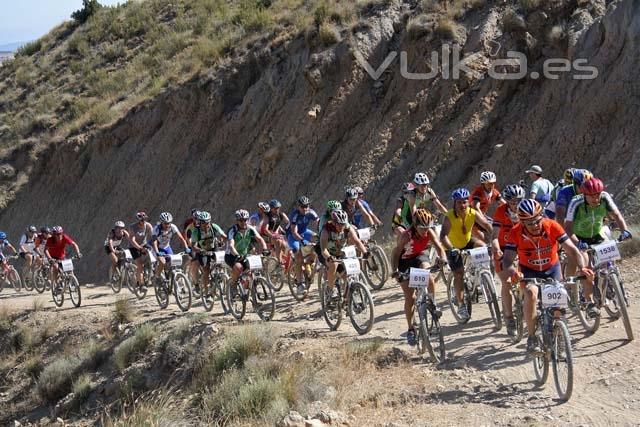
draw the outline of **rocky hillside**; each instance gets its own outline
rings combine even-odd
[[[610,189],[633,213],[637,204],[639,152],[637,148],[640,86],[633,66],[640,60],[640,4],[636,1],[456,1],[452,3],[389,0],[347,3],[336,1],[169,1],[155,0],[102,10],[82,26],[64,25],[0,71],[0,116],[7,124],[1,127],[3,206],[0,223],[15,237],[27,222],[64,224],[90,258],[82,261],[84,278],[95,280],[103,277],[102,237],[116,218],[130,219],[136,210],[171,211],[180,221],[193,205],[209,208],[220,223],[229,224],[233,209],[275,196],[290,204],[298,193],[307,193],[318,202],[340,194],[346,184],[362,184],[374,206],[387,219],[398,187],[416,170],[428,171],[442,196],[456,185],[473,183],[481,169],[497,170],[501,182],[519,180],[528,164],[539,163],[555,177],[572,164],[591,168],[607,181]],[[526,78],[499,81],[488,74],[492,61],[505,58],[509,50],[523,52],[529,65]],[[574,65],[554,79],[530,77],[532,70],[543,75],[548,58],[583,59],[599,71],[595,80],[574,79],[580,70]],[[460,50],[475,72],[453,80],[442,68],[442,46]],[[375,80],[362,67],[365,60],[375,69],[392,53],[406,52],[408,73],[439,72],[428,80],[406,79],[399,57]],[[96,26],[107,23],[122,29],[103,40]],[[129,31],[130,24],[152,21],[154,30]],[[18,83],[24,66],[37,78]],[[215,57],[197,52],[215,42]],[[439,51],[439,62],[427,66],[427,58]],[[117,46],[119,54],[109,64],[103,62]],[[20,121],[28,112],[43,121]],[[514,65],[496,67],[496,71],[518,71]]]

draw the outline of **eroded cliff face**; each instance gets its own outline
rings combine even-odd
[[[636,71],[640,62],[640,1],[628,0],[609,3],[558,3],[542,12],[520,17],[526,29],[501,30],[506,6],[490,4],[466,14],[453,38],[465,55],[479,53],[469,66],[484,74],[475,77],[463,73],[459,80],[445,79],[441,73],[429,80],[404,79],[398,57],[377,81],[371,78],[356,59],[356,50],[375,68],[392,52],[406,51],[410,72],[428,72],[427,58],[444,44],[426,15],[421,36],[407,30],[407,21],[420,13],[408,2],[375,11],[365,24],[342,33],[342,42],[330,48],[319,47],[313,34],[289,40],[259,42],[240,60],[231,61],[216,72],[164,93],[135,109],[111,128],[90,137],[36,150],[5,153],[5,160],[16,170],[5,178],[7,191],[15,191],[15,199],[0,213],[0,222],[15,240],[27,223],[61,224],[78,241],[87,258],[77,263],[82,280],[105,280],[107,263],[102,247],[105,234],[117,218],[132,222],[135,211],[146,210],[155,218],[163,209],[172,212],[177,222],[182,222],[192,207],[207,208],[225,229],[232,221],[232,212],[239,207],[254,208],[256,201],[277,197],[288,207],[300,193],[308,194],[319,208],[328,198],[341,198],[345,185],[363,185],[371,202],[387,225],[399,186],[418,170],[427,171],[443,200],[454,186],[474,184],[481,170],[496,170],[500,184],[519,180],[530,163],[540,164],[556,179],[567,166],[589,167],[606,181],[610,190],[634,213],[637,204],[640,122],[640,87]],[[525,53],[532,71],[541,72],[544,59],[559,56],[584,59],[600,73],[594,80],[575,80],[566,72],[556,80],[543,79],[497,80],[485,75],[491,60],[504,57],[509,49]],[[565,21],[565,38],[553,39],[549,34],[558,21]]]

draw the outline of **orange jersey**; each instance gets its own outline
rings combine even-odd
[[[510,235],[512,228],[515,224],[512,220],[512,214],[508,210],[508,204],[505,203],[497,207],[493,215],[493,226],[499,228],[498,239],[499,245],[502,249],[509,243]],[[513,215],[514,219],[518,219],[515,213]]]
[[[487,193],[482,185],[478,185],[471,193],[469,197],[469,201],[472,207],[474,207],[476,202],[480,202],[480,209],[482,213],[486,213],[490,205],[497,201],[501,199],[500,191],[495,186],[490,193]]]
[[[506,249],[516,250],[519,258],[519,264],[529,269],[539,271],[543,271],[547,270],[559,262],[558,251],[558,245],[569,239],[564,230],[556,221],[547,218],[543,218],[541,224],[541,234],[537,236],[533,236],[526,231],[522,223],[518,223],[511,229],[509,242],[506,246]]]

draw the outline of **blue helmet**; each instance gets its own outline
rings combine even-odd
[[[573,185],[574,183],[578,189],[581,186],[583,182],[588,180],[592,178],[594,176],[593,175],[589,170],[585,169],[575,169],[573,172]]]
[[[5,240],[7,237],[6,233],[2,231],[0,231],[0,240]]]
[[[517,209],[517,215],[520,220],[529,220],[537,217],[542,214],[542,206],[536,200],[530,199],[524,199],[519,202]]]
[[[456,188],[451,194],[451,199],[455,201],[458,200],[465,200],[469,198],[470,194],[467,188]]]
[[[269,201],[269,206],[272,208],[278,208],[282,206],[281,202],[280,201],[276,199],[271,199],[273,200]]]

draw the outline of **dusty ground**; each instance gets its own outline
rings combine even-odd
[[[369,336],[382,336],[388,344],[404,351],[411,358],[405,363],[366,374],[376,397],[349,409],[360,425],[427,425],[435,421],[442,425],[474,424],[479,425],[533,425],[547,423],[574,425],[637,425],[640,412],[640,362],[637,357],[639,341],[628,343],[621,322],[613,322],[605,318],[599,331],[591,336],[585,335],[576,317],[569,321],[573,342],[576,370],[573,398],[563,405],[555,399],[556,393],[552,382],[539,389],[533,383],[534,375],[531,363],[524,355],[524,344],[511,345],[504,331],[494,332],[485,308],[482,304],[474,308],[474,316],[467,325],[458,326],[445,305],[443,319],[446,330],[447,363],[438,367],[416,356],[415,350],[407,345],[402,335],[405,328],[402,310],[402,297],[396,285],[389,282],[382,290],[374,294],[376,305],[376,323]],[[277,317],[272,323],[281,334],[287,337],[292,350],[302,350],[307,357],[358,338],[348,321],[336,332],[329,331],[319,310],[319,302],[315,296],[303,303],[294,303],[285,286],[279,294]],[[37,313],[38,322],[54,320],[58,328],[98,330],[100,324],[111,315],[115,296],[107,286],[86,286],[83,290],[83,305],[77,310],[67,304],[58,310],[48,295],[16,294],[5,289],[0,296],[0,305],[10,305],[13,309],[26,314],[33,309],[33,298],[45,300],[45,308]],[[138,320],[170,321],[184,316],[174,303],[165,311],[159,311],[152,293],[144,300],[135,302]],[[622,270],[632,302],[631,312],[634,331],[640,331],[640,321],[637,311],[639,281],[634,259],[622,263]],[[216,306],[212,315],[215,322],[234,323],[231,319],[220,314],[220,307]],[[0,406],[11,394],[1,390]],[[256,321],[257,316],[252,313],[247,315],[247,321]],[[202,312],[198,302],[190,312]],[[441,286],[438,298],[444,299],[444,290]]]

